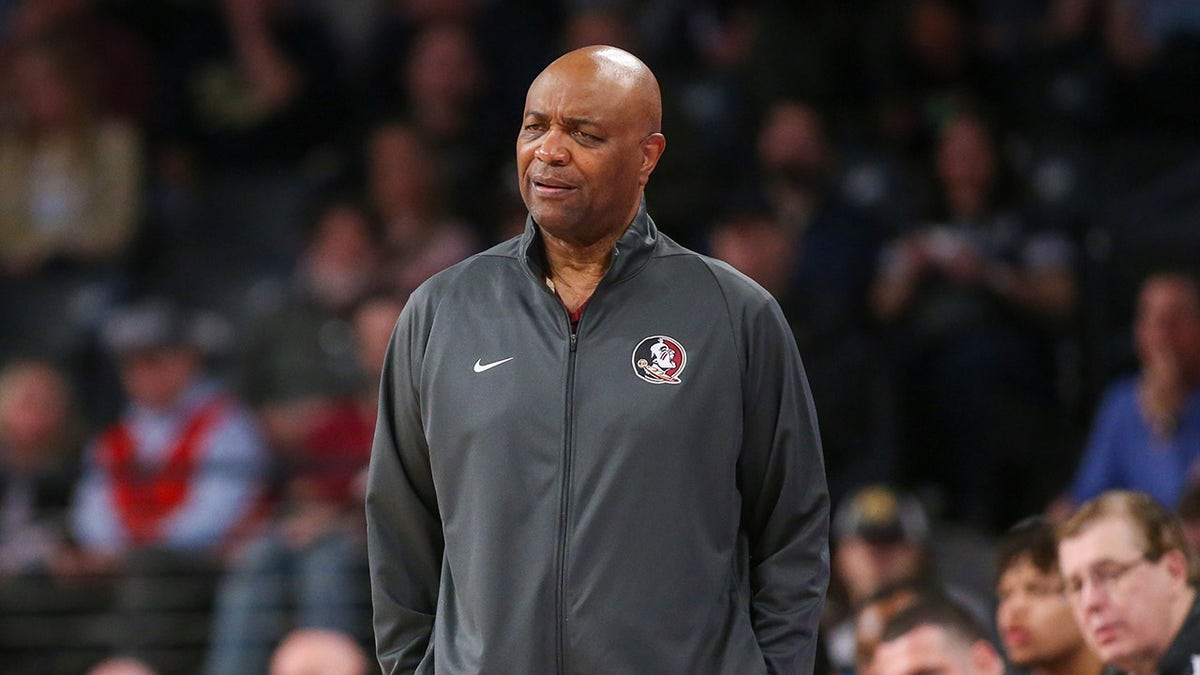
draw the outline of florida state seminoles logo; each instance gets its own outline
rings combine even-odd
[[[686,365],[686,352],[680,343],[671,337],[658,335],[644,338],[633,351],[632,362],[636,376],[653,384],[679,384],[681,381],[679,377]]]

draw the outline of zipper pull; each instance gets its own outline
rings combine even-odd
[[[570,334],[570,351],[575,353],[577,344],[577,332],[573,329]]]

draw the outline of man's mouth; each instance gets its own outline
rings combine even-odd
[[[547,194],[560,194],[575,188],[576,187],[564,181],[549,177],[535,177],[530,180],[535,190]]]

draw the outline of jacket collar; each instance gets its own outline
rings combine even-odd
[[[660,238],[657,228],[647,212],[644,196],[635,216],[615,245],[610,266],[602,283],[614,283],[634,275],[649,261],[656,249]],[[527,216],[525,230],[521,237],[519,250],[523,252],[524,261],[536,278],[540,279],[544,276],[546,268],[546,260],[540,228],[531,216]]]

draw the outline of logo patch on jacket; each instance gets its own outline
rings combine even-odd
[[[678,384],[682,381],[679,376],[685,368],[687,359],[685,350],[677,340],[667,336],[657,335],[644,338],[633,351],[632,362],[636,376],[653,384]]]

